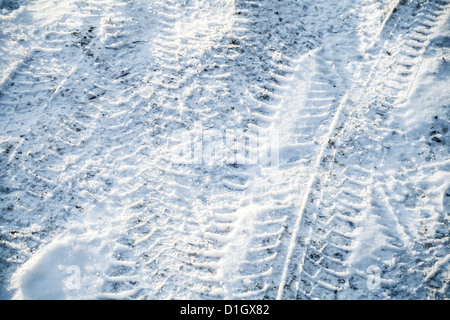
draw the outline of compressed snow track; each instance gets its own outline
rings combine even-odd
[[[300,226],[301,233],[295,240],[302,245],[298,245],[289,267],[288,290],[280,291],[279,298],[304,298],[337,299],[349,297],[348,290],[354,290],[353,297],[360,298],[374,297],[379,298],[420,298],[416,291],[427,290],[430,297],[441,298],[446,297],[446,281],[435,287],[422,288],[411,292],[404,292],[421,285],[411,280],[416,272],[399,265],[397,259],[411,259],[418,254],[407,250],[411,243],[424,243],[424,239],[409,239],[405,243],[405,226],[399,216],[399,204],[392,206],[388,203],[393,195],[386,191],[388,176],[393,172],[386,173],[384,167],[398,155],[380,159],[379,154],[386,150],[400,148],[392,137],[397,133],[395,125],[389,126],[382,125],[389,116],[389,112],[407,98],[422,62],[422,58],[434,30],[445,15],[446,2],[425,2],[412,7],[395,6],[396,11],[410,11],[414,19],[397,21],[398,14],[389,15],[390,21],[384,20],[379,32],[381,44],[373,44],[369,50],[376,50],[381,47],[380,53],[368,69],[365,83],[355,83],[343,108],[350,114],[344,114],[337,132],[328,143],[329,150],[322,160],[320,177],[310,195],[310,204],[306,211],[306,217]],[[428,209],[440,225],[441,230],[448,228],[448,207],[439,203],[439,198],[445,198],[445,186],[434,186],[441,191],[429,195]],[[441,272],[445,274],[445,246],[449,238],[436,235],[439,239],[438,250],[444,250],[438,254]],[[435,175],[443,177],[448,175],[437,161]],[[403,275],[388,276],[392,271],[403,268]],[[400,165],[393,170],[410,170],[411,163],[406,162],[407,169]],[[376,286],[369,285],[372,277],[378,282]],[[360,108],[353,108],[359,102],[366,104]],[[429,271],[423,270],[426,279]],[[423,211],[418,205],[415,210]]]
[[[448,299],[449,256],[449,96],[441,89],[448,80],[448,49],[449,1],[408,0],[324,1],[283,1],[281,8],[275,0],[245,1],[234,0],[154,1],[68,0],[55,3],[44,1],[16,1],[0,11],[0,64],[5,70],[0,79],[0,298],[8,299],[347,299],[395,298]],[[243,150],[237,164],[217,155],[199,162],[181,162],[172,156],[180,143],[195,154],[199,136],[203,133],[204,143],[212,143],[205,135],[225,136],[228,131],[236,134],[236,150]],[[272,162],[254,161],[254,155],[266,155],[271,148]],[[259,144],[247,143],[257,136]],[[426,113],[419,104],[428,106]]]

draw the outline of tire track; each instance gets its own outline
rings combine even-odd
[[[96,123],[95,112],[87,111],[83,93],[66,86],[68,81],[82,81],[77,73],[77,65],[71,59],[72,55],[88,59],[84,53],[87,37],[83,41],[79,41],[81,32],[73,26],[71,20],[66,23],[49,27],[42,36],[47,41],[45,47],[34,48],[28,56],[12,74],[2,88],[0,99],[2,113],[2,136],[8,138],[3,142],[4,148],[1,173],[3,190],[2,201],[5,205],[2,216],[2,247],[6,249],[1,251],[2,269],[2,296],[7,286],[9,274],[22,264],[44,244],[61,231],[67,218],[81,211],[81,207],[71,190],[74,178],[72,169],[78,159],[77,154],[80,148],[90,140]],[[69,109],[68,101],[77,103],[78,107]],[[43,214],[48,209],[52,214]]]
[[[381,285],[386,290],[395,285],[394,277],[390,278],[386,276],[391,265],[380,260],[377,256],[399,256],[405,249],[404,237],[405,233],[390,206],[383,204],[383,198],[373,186],[378,186],[379,176],[372,174],[372,167],[377,172],[379,153],[392,139],[395,129],[389,129],[381,125],[395,106],[406,98],[416,71],[420,66],[420,58],[433,31],[445,9],[444,3],[427,2],[409,6],[397,6],[388,19],[381,25],[380,38],[383,42],[380,49],[376,43],[370,50],[381,50],[374,68],[369,69],[368,81],[362,83],[362,89],[353,90],[346,102],[344,116],[328,144],[322,159],[320,179],[311,194],[311,203],[304,210],[309,214],[301,221],[300,234],[295,239],[297,247],[293,254],[293,260],[302,262],[297,264],[293,262],[289,270],[293,273],[286,282],[284,294],[280,293],[278,298],[298,298],[343,299],[355,296],[359,298],[379,297],[380,292],[370,290],[368,283],[371,264],[380,267],[383,275]],[[372,255],[360,251],[369,242],[374,228],[367,221],[373,221],[382,235],[371,250]],[[418,10],[416,17],[410,21],[397,20],[396,12],[401,10]],[[422,32],[425,23],[428,27],[426,35],[414,48],[407,39],[416,38],[417,31]],[[404,42],[390,36],[394,33],[390,30],[399,30],[400,37],[406,30]],[[367,102],[367,109],[350,108],[357,105],[357,101]],[[433,25],[428,24],[430,17],[435,21]],[[356,154],[352,153],[352,149],[361,151]],[[378,83],[373,79],[386,79]],[[381,76],[384,70],[392,70]],[[405,67],[410,71],[405,73]],[[393,230],[392,224],[397,225]]]
[[[215,42],[214,37],[219,36],[205,26],[192,29],[197,13],[210,14],[208,10],[223,10],[227,7],[213,8],[211,3],[199,2],[187,4],[174,1],[153,3],[151,7],[142,9],[161,13],[158,18],[163,26],[145,49],[151,49],[151,57],[147,76],[136,83],[138,94],[135,98],[138,105],[143,103],[146,110],[140,119],[145,119],[138,129],[134,118],[119,131],[125,132],[126,145],[117,150],[122,156],[111,156],[122,180],[110,193],[116,197],[109,205],[113,211],[126,210],[126,218],[119,220],[122,225],[116,248],[112,251],[113,262],[108,270],[100,297],[111,299],[134,298],[161,298],[198,296],[203,290],[198,278],[214,262],[196,254],[211,246],[211,241],[203,234],[208,227],[210,214],[202,206],[206,192],[201,187],[210,176],[207,168],[178,164],[163,147],[168,142],[179,142],[170,140],[180,128],[189,128],[202,114],[195,111],[196,105],[188,105],[184,97],[186,93],[195,92],[201,88],[192,78],[198,73],[198,64],[204,53],[195,50],[201,46],[202,32],[206,34],[205,38]],[[124,105],[117,105],[117,113],[127,120],[128,114],[123,112]],[[193,30],[190,36],[183,33],[186,29]],[[185,291],[184,286],[191,287],[192,291]],[[135,109],[133,116],[140,110]]]
[[[385,294],[362,289],[367,285],[367,266],[357,259],[368,217],[375,222],[385,241],[373,250],[369,263],[382,264],[379,253],[394,257],[405,251],[404,239],[415,234],[400,222],[391,208],[395,203],[386,201],[383,184],[392,177],[372,170],[384,148],[395,129],[382,127],[392,109],[409,94],[433,31],[445,11],[446,2],[416,1],[408,7],[400,1],[371,2],[378,12],[364,24],[380,26],[357,40],[353,26],[361,20],[343,4],[331,9],[326,1],[286,1],[282,8],[269,1],[132,1],[75,2],[77,27],[50,22],[44,38],[50,42],[49,49],[37,49],[13,76],[20,89],[10,84],[0,98],[3,114],[1,147],[3,206],[1,237],[3,260],[9,271],[1,274],[3,284],[9,280],[9,274],[33,256],[51,255],[56,243],[72,243],[67,252],[78,254],[75,247],[83,247],[81,292],[62,292],[69,297],[105,299],[200,299],[345,298],[357,289],[362,298]],[[230,129],[237,134],[229,164],[207,156],[198,163],[185,163],[174,157],[173,150],[182,144],[195,157],[198,136],[211,145],[205,134],[223,136]],[[420,207],[423,223],[438,234],[446,222],[434,227],[442,189]],[[270,133],[281,128],[280,163],[254,163],[255,155],[264,154],[272,143]],[[427,259],[418,270],[428,272],[423,286],[417,292],[427,291],[429,284],[446,276],[433,268],[447,260]],[[383,265],[383,289],[393,285],[400,268]],[[357,61],[359,52],[348,52],[357,47],[365,48],[366,63],[347,64],[342,57]],[[348,43],[333,43],[333,33],[347,33]],[[44,221],[35,220],[34,215],[52,209],[55,213]],[[397,14],[405,9],[412,18],[402,21]],[[353,72],[359,73],[350,92],[349,80]],[[411,189],[395,177],[399,190]],[[442,246],[435,246],[433,254],[446,254]],[[300,107],[290,95],[298,90],[296,100],[305,102]],[[32,160],[22,160],[25,154],[35,154]],[[425,243],[430,233],[416,237]],[[21,128],[34,128],[22,136]],[[257,145],[248,142],[263,136]],[[430,206],[438,207],[429,218]],[[98,269],[93,259],[104,262]],[[368,108],[357,108],[361,100]],[[36,105],[35,94],[43,101]],[[382,75],[387,81],[375,82]],[[365,152],[368,159],[358,159]]]
[[[268,83],[263,87],[271,89],[262,100],[258,95],[252,100],[258,104],[254,113],[259,109],[265,110],[263,120],[255,123],[255,131],[272,131],[278,129],[275,123],[290,133],[295,132],[291,140],[280,142],[280,168],[268,166],[253,176],[249,189],[248,204],[239,211],[230,234],[230,239],[221,260],[222,267],[220,272],[229,280],[226,284],[227,297],[245,299],[263,298],[268,299],[275,298],[279,286],[278,277],[283,271],[283,262],[288,254],[290,234],[295,227],[295,212],[301,201],[298,195],[308,176],[307,171],[314,163],[317,151],[324,142],[333,118],[333,114],[338,109],[342,86],[332,61],[325,54],[309,51],[313,47],[321,44],[309,42],[309,34],[319,33],[325,22],[321,22],[317,15],[324,8],[317,2],[309,7],[305,3],[298,14],[305,15],[305,26],[310,24],[311,30],[302,25],[304,40],[304,60],[295,60],[291,58],[297,54],[283,56],[291,66],[278,65],[278,71],[272,77],[275,85]],[[286,102],[286,95],[304,84],[311,85],[309,94],[306,98],[306,105],[296,111],[297,107]],[[255,15],[266,6],[271,8],[267,2],[252,11]],[[301,79],[303,75],[316,72],[316,78]],[[282,196],[287,189],[290,195],[284,200]],[[289,8],[281,18],[290,17]],[[345,24],[338,27],[345,29],[350,26]],[[314,65],[316,69],[308,69],[307,65]],[[290,83],[297,77],[296,83],[297,87]],[[307,51],[315,58],[308,59]],[[276,54],[273,62],[279,61]],[[260,151],[265,151],[266,143]],[[288,121],[295,119],[294,124]],[[299,48],[297,43],[293,48]],[[328,72],[328,77],[323,75]]]
[[[114,284],[106,297],[123,297],[133,292],[132,297],[199,297],[203,298],[238,297],[248,297],[264,293],[268,287],[263,281],[257,283],[254,289],[241,286],[245,279],[270,276],[263,263],[274,263],[273,259],[263,259],[260,270],[251,275],[241,273],[245,263],[253,261],[243,253],[236,253],[236,246],[240,241],[245,246],[254,241],[242,228],[242,221],[248,220],[250,225],[256,224],[261,231],[256,237],[262,238],[265,233],[260,229],[267,225],[273,232],[267,233],[266,238],[278,237],[281,229],[278,225],[284,218],[271,220],[267,223],[247,213],[247,195],[258,182],[254,181],[252,173],[255,168],[252,164],[185,166],[173,164],[171,168],[159,163],[161,169],[170,183],[159,190],[145,192],[155,195],[154,199],[136,201],[149,208],[152,213],[142,212],[140,207],[131,220],[130,234],[124,235],[123,242],[128,243],[128,250],[122,249],[119,255],[135,262],[134,268],[124,268],[120,279],[141,278],[136,284],[133,280]],[[295,20],[297,15],[288,8],[278,12],[271,2],[255,3],[242,3],[236,4],[236,25],[220,39],[193,63],[196,55],[188,55],[192,60],[181,58],[185,42],[192,48],[194,39],[180,39],[177,30],[191,23],[190,6],[179,5],[175,8],[169,5],[162,16],[165,26],[155,40],[153,52],[161,52],[164,56],[161,60],[155,55],[156,67],[151,65],[151,71],[159,73],[157,79],[148,78],[148,87],[159,87],[158,93],[148,94],[154,105],[165,103],[165,108],[156,110],[176,124],[170,127],[165,126],[161,131],[173,137],[177,127],[182,127],[184,122],[193,125],[199,120],[205,129],[232,129],[247,131],[246,137],[269,129],[276,113],[281,97],[275,90],[284,90],[280,82],[296,69],[287,65],[297,63],[289,58],[290,50],[297,50],[299,45],[283,47],[287,56],[273,48],[268,59],[274,62],[269,68],[261,55],[268,55],[261,47],[275,44],[279,39],[266,39],[265,28],[284,28],[283,19]],[[261,15],[266,15],[274,24],[257,24]],[[254,71],[242,74],[242,66],[253,66]],[[160,196],[174,193],[178,196],[161,201]],[[192,188],[197,184],[205,187],[192,195]],[[180,203],[178,209],[174,210],[166,203]],[[306,51],[312,46],[312,40],[305,39]],[[236,264],[237,254],[244,259],[244,264]],[[249,148],[247,153],[259,151],[243,144],[241,148]],[[258,35],[262,39],[247,36],[249,31]],[[260,74],[267,75],[267,80],[262,79],[254,80]],[[293,4],[292,8],[300,11],[305,9]],[[285,40],[296,41],[281,32]],[[319,9],[310,7],[315,13],[313,17],[317,16]],[[166,123],[158,117],[157,125]],[[218,85],[206,86],[214,80]],[[138,176],[143,177],[145,171],[140,170]],[[183,118],[182,123],[177,120],[181,114]],[[224,203],[224,207],[218,207],[216,203]],[[312,27],[317,28],[319,24],[315,21]],[[259,249],[250,245],[250,251]],[[131,202],[129,193],[125,199]],[[192,289],[186,293],[186,286]],[[192,82],[192,74],[197,75]],[[186,186],[186,176],[190,177]],[[153,216],[160,221],[155,223]],[[139,191],[138,181],[135,189]],[[302,11],[303,16],[309,13]],[[148,275],[143,277],[135,274]]]
[[[111,189],[111,179],[104,175],[101,165],[97,165],[99,152],[92,153],[92,147],[100,145],[104,138],[100,128],[106,127],[101,123],[106,121],[107,110],[99,101],[107,93],[111,80],[108,73],[104,74],[105,60],[111,58],[102,54],[102,50],[114,50],[105,48],[111,44],[110,39],[114,37],[98,40],[102,12],[107,9],[105,3],[93,4],[80,2],[72,5],[79,10],[74,18],[80,25],[75,30],[63,24],[57,24],[57,28],[49,27],[50,31],[43,36],[51,46],[64,49],[57,51],[61,54],[48,65],[46,60],[39,59],[47,69],[37,70],[36,79],[52,70],[50,66],[54,64],[68,67],[57,84],[53,85],[51,92],[47,97],[43,97],[45,104],[39,110],[35,108],[31,114],[38,113],[44,114],[37,120],[29,118],[28,126],[35,129],[24,135],[25,142],[18,153],[23,154],[25,166],[14,172],[13,180],[23,179],[23,191],[26,196],[19,197],[27,205],[25,214],[20,216],[21,223],[36,223],[38,227],[43,224],[42,243],[32,248],[34,254],[45,251],[45,246],[65,233],[65,228],[79,217],[88,216],[90,206],[102,200],[104,193]],[[48,209],[54,211],[54,216],[42,215],[42,221],[36,220],[36,214]],[[38,155],[33,162],[27,159],[33,152]],[[19,97],[18,103],[27,104],[27,99]],[[12,113],[11,118],[17,121],[17,115]],[[29,173],[35,181],[25,178]],[[17,182],[7,182],[7,185],[17,185]],[[28,79],[31,84],[38,80]],[[26,221],[30,215],[31,222]],[[91,78],[87,75],[98,75]],[[8,228],[14,224],[9,222]],[[20,244],[25,247],[29,244]],[[22,204],[21,209],[26,209]]]
[[[85,16],[87,26],[73,34],[88,58],[93,60],[91,71],[72,68],[70,82],[89,82],[69,91],[64,85],[67,79],[56,86],[56,95],[50,97],[49,105],[56,106],[65,101],[64,95],[81,99],[77,103],[89,106],[75,110],[46,108],[56,122],[42,121],[54,136],[56,151],[62,152],[64,160],[57,163],[51,175],[60,188],[69,187],[61,196],[71,199],[62,203],[73,203],[81,216],[69,220],[72,227],[61,236],[83,240],[83,234],[75,235],[81,230],[98,228],[96,211],[105,213],[106,224],[117,225],[116,244],[110,248],[109,268],[101,278],[103,284],[93,296],[107,298],[206,296],[228,295],[214,277],[204,277],[205,271],[212,275],[221,267],[217,261],[224,257],[216,249],[226,247],[241,202],[240,198],[247,188],[248,166],[231,165],[216,169],[207,166],[193,167],[167,163],[167,155],[161,147],[176,130],[199,120],[208,128],[217,126],[217,118],[225,121],[229,128],[242,129],[256,125],[251,109],[239,99],[255,96],[254,102],[264,100],[266,105],[259,105],[259,121],[271,119],[265,118],[275,95],[267,95],[275,86],[273,78],[271,88],[265,88],[255,85],[249,94],[245,89],[247,80],[253,81],[260,70],[268,70],[262,60],[257,63],[257,69],[247,78],[241,78],[241,67],[253,59],[257,42],[244,43],[246,28],[241,26],[234,29],[235,34],[224,38],[210,37],[203,50],[195,51],[201,42],[201,35],[210,25],[193,29],[200,33],[185,37],[183,32],[196,22],[195,15],[204,6],[214,14],[210,3],[199,1],[191,4],[176,2],[155,2],[148,8],[141,3],[98,4],[77,4],[95,16]],[[133,7],[137,4],[153,18],[152,12],[167,12],[159,17],[165,26],[156,32],[160,37],[145,33],[135,25]],[[243,124],[236,125],[236,118],[229,117],[227,108],[211,108],[216,103],[223,107],[222,97],[226,98]],[[215,78],[222,91],[203,92],[202,84]],[[130,63],[139,51],[150,54],[135,64]],[[207,73],[208,65],[202,71],[197,66],[203,61],[210,62],[213,72]],[[242,91],[229,87],[230,79],[242,84]],[[142,77],[137,64],[147,65],[147,76]],[[278,26],[283,25],[272,8],[270,13]],[[58,31],[46,36],[58,40],[63,33]],[[222,208],[217,208],[215,201],[230,203]],[[271,77],[284,75],[285,71],[280,68]],[[207,47],[218,41],[220,45],[212,51]],[[192,288],[192,292],[185,292],[181,283]],[[229,66],[236,60],[240,61],[239,68]],[[245,15],[245,3],[237,15]],[[120,179],[108,179],[113,171]],[[193,194],[196,186],[207,186]],[[228,7],[216,2],[225,12]],[[143,19],[139,24],[143,25],[150,20]],[[94,35],[91,44],[88,35]],[[87,108],[94,113],[84,113]],[[152,151],[152,147],[164,153]],[[163,184],[161,177],[168,182]]]

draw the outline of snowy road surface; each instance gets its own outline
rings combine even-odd
[[[450,299],[450,88],[450,1],[446,0],[160,0],[0,0],[0,299]]]

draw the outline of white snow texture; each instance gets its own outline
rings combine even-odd
[[[450,299],[450,89],[450,0],[151,0],[0,0],[0,299],[324,299]]]

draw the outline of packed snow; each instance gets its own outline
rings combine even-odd
[[[450,90],[450,1],[446,0],[254,0],[0,0],[0,299],[338,299],[448,299],[450,295]]]

